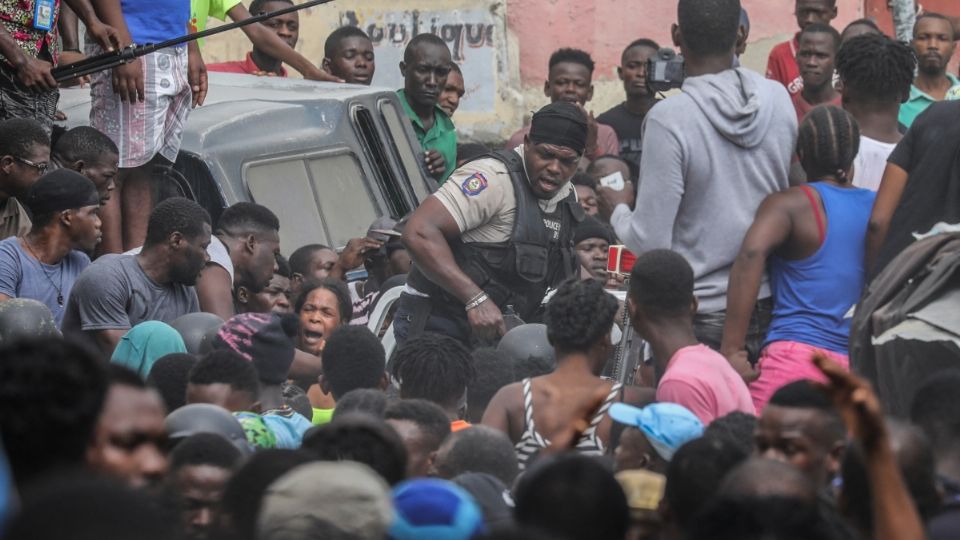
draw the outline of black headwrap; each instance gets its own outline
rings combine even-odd
[[[542,108],[533,115],[529,136],[531,141],[538,144],[548,144],[570,148],[578,154],[583,154],[585,149],[588,129],[586,115],[578,108],[569,102],[557,101]]]
[[[35,215],[42,215],[64,210],[99,205],[100,199],[96,188],[92,181],[80,174],[70,169],[57,169],[46,174],[39,178],[30,188],[23,204]]]

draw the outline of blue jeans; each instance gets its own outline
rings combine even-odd
[[[758,301],[751,317],[746,338],[746,348],[751,364],[755,364],[758,360],[772,317],[772,301],[769,297]],[[723,331],[726,315],[725,310],[711,313],[697,314],[694,319],[694,332],[698,340],[716,351],[720,350],[723,335]]]

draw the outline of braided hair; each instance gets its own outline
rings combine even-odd
[[[401,399],[417,398],[431,401],[445,407],[455,406],[464,395],[468,384],[474,380],[475,372],[470,352],[460,341],[444,335],[432,333],[424,333],[407,341],[394,355],[391,361],[392,375],[399,383]]]
[[[860,136],[859,126],[854,118],[841,108],[834,106],[819,106],[812,110],[805,118],[799,127],[798,150],[801,164],[809,179],[816,180],[830,178],[842,183],[848,182],[847,174],[859,150]]]
[[[587,350],[610,332],[618,306],[616,299],[605,291],[602,281],[595,280],[581,281],[574,279],[562,284],[547,304],[545,318],[548,340],[556,349],[570,352]]]
[[[872,101],[900,103],[908,96],[913,79],[917,61],[912,48],[881,34],[865,34],[850,39],[842,44],[835,60],[835,65],[846,94],[848,89],[853,91],[858,97]]]

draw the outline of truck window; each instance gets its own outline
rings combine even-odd
[[[288,254],[301,246],[312,243],[321,243],[335,247],[345,245],[350,238],[364,235],[369,224],[378,216],[374,197],[364,177],[357,158],[347,150],[337,152],[249,163],[244,170],[244,178],[253,200],[273,210],[281,220],[281,252]]]
[[[387,99],[382,99],[378,102],[382,117],[386,124],[389,132],[389,138],[393,145],[392,151],[403,166],[412,188],[419,201],[425,200],[436,187],[435,183],[432,179],[428,181],[423,172],[420,165],[421,156],[410,144],[405,134],[404,122],[408,121],[393,102]]]

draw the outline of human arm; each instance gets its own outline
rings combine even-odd
[[[346,274],[350,271],[363,265],[367,253],[378,250],[382,247],[383,243],[368,237],[363,238],[358,238],[350,239],[344,249],[340,254],[336,263],[329,273],[329,277],[341,280],[346,281]]]
[[[194,108],[202,105],[205,99],[208,88],[208,80],[206,67],[201,54],[197,41],[192,41],[187,44],[188,50],[188,81],[191,87],[192,95],[192,105]]]
[[[513,383],[502,388],[492,397],[481,419],[481,424],[498,430],[507,435],[514,443],[518,438],[513,435],[511,431],[510,416],[509,410],[517,404],[522,402],[522,391],[519,383]]]
[[[891,162],[886,167],[874,204],[868,224],[865,251],[865,267],[870,269],[876,261],[889,229],[890,222],[899,203],[905,187],[909,178],[909,173],[898,165]]]
[[[739,252],[730,271],[727,293],[727,305],[722,342],[720,351],[746,381],[755,379],[757,375],[747,360],[745,345],[746,336],[765,270],[767,257],[788,240],[793,228],[790,208],[788,204],[789,192],[770,195],[761,203],[753,223],[746,233]]]
[[[97,344],[106,357],[110,357],[124,334],[129,330],[109,329],[91,331]]]
[[[295,352],[293,362],[288,372],[288,377],[292,379],[301,380],[316,380],[322,372],[322,368],[321,357],[296,349]]]
[[[436,196],[431,196],[414,212],[404,230],[402,241],[418,268],[429,279],[464,304],[484,292],[458,267],[448,241],[460,237],[461,231],[455,219]],[[502,314],[494,302],[488,300],[466,313],[472,329],[482,338],[494,338],[505,333],[505,329]]]
[[[863,451],[871,492],[874,540],[920,540],[926,537],[923,525],[903,478],[888,434],[880,401],[867,381],[849,372],[822,354],[816,354],[812,361],[829,380],[826,389],[843,418],[854,439],[859,443]]]
[[[58,85],[50,72],[53,67],[51,63],[30,56],[25,53],[13,37],[4,27],[0,24],[0,52],[14,68],[21,84],[34,91],[46,91],[54,88]]]
[[[115,47],[119,47],[119,39],[117,29],[102,22],[95,12],[90,0],[63,0],[69,9],[64,11],[70,11],[68,17],[73,17],[72,33],[72,47],[68,47],[67,36],[63,36],[63,49],[79,49],[79,42],[77,34],[76,17],[83,21],[88,35],[94,39],[105,51],[113,51]]]
[[[133,61],[113,68],[112,80],[113,88],[122,101],[132,102],[137,101],[143,101],[145,96],[144,83],[144,75],[142,69],[142,63],[138,61]],[[118,37],[118,44],[121,48],[134,43],[126,25],[120,5],[120,0],[91,0],[96,14],[102,21],[116,29]]]
[[[235,312],[233,301],[233,285],[228,271],[219,264],[207,263],[196,283],[196,290],[201,311],[215,314],[225,321],[234,316]]]
[[[620,141],[614,129],[608,125],[597,123],[597,144],[596,155],[592,155],[590,159],[595,159],[603,155],[620,155]],[[590,119],[596,122],[591,112]]]
[[[641,177],[636,198],[635,209],[631,212],[629,206],[622,203],[614,207],[610,217],[610,221],[617,235],[626,247],[637,255],[653,249],[672,247],[674,226],[685,189],[683,174],[684,168],[684,150],[681,142],[673,131],[654,116],[647,116],[643,140],[643,151],[641,159]],[[609,191],[601,188],[598,193],[609,195]]]
[[[251,24],[241,28],[252,43],[264,52],[290,66],[302,74],[304,79],[335,82],[343,82],[343,80],[315,66],[312,62],[292,48],[273,31],[263,24]],[[234,21],[240,21],[248,19],[252,16],[242,2],[227,10],[227,15]]]

